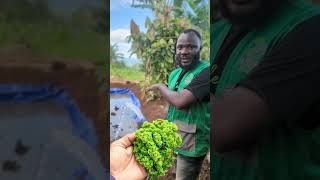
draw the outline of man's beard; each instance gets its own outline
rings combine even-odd
[[[185,70],[189,70],[193,68],[197,65],[200,60],[200,50],[193,58],[193,60],[190,64],[185,66],[181,64],[181,61],[179,57],[177,56],[176,55],[176,60],[179,66],[180,67]]]

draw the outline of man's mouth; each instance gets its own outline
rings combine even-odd
[[[181,58],[181,62],[189,62],[191,59],[192,58]]]

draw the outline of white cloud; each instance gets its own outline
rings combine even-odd
[[[131,58],[136,59],[138,59],[136,55],[137,54],[133,54],[131,57]]]
[[[117,29],[110,32],[110,41],[111,45],[115,44],[116,43],[118,47],[118,52],[122,54],[125,59],[125,62],[130,65],[138,63],[142,63],[140,61],[135,54],[132,54],[130,57],[131,51],[130,53],[131,43],[127,42],[126,37],[131,34],[129,29]]]
[[[132,4],[132,0],[111,0],[110,7],[110,9],[111,11],[120,10],[125,7],[128,6],[130,6]]]
[[[125,63],[130,66],[136,64],[140,64],[142,63],[137,57],[135,54],[132,54],[130,58],[130,56],[131,52],[129,51],[131,47],[131,43],[117,43],[118,48],[118,52],[122,54],[124,58]]]
[[[110,32],[110,40],[111,44],[118,43],[120,43],[127,42],[126,37],[130,35],[130,30],[128,29],[117,29]]]
[[[131,47],[131,43],[117,43],[119,50],[120,53],[123,54],[124,57],[127,58],[130,56],[130,52],[129,51]]]
[[[132,1],[133,0],[121,0],[119,1],[123,4],[131,5]]]

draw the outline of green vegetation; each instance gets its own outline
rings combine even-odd
[[[110,45],[110,74],[112,78],[116,78],[126,80],[138,81],[143,82],[144,80],[144,73],[141,67],[142,66],[138,64],[131,67],[128,67],[123,60],[123,54],[119,53],[119,49],[117,44],[112,44],[114,45]]]
[[[145,73],[145,81],[143,87],[144,94],[146,94],[145,90],[151,85],[155,83],[166,83],[168,77],[170,73],[175,67],[177,64],[174,59],[174,49],[175,43],[179,35],[183,30],[191,28],[198,30],[202,36],[202,43],[203,47],[201,53],[201,59],[208,60],[209,54],[209,31],[209,6],[207,0],[176,0],[172,1],[162,0],[134,0],[131,7],[142,8],[149,8],[153,11],[155,19],[153,20],[147,17],[145,21],[145,27],[148,29],[146,33],[141,32],[139,28],[132,19],[130,26],[131,34],[128,41],[132,42],[131,49],[132,54],[136,54],[137,57],[143,61]],[[148,94],[149,98],[153,94]]]
[[[143,82],[144,80],[144,72],[140,71],[137,67],[130,68],[126,67],[117,66],[116,63],[112,63],[110,66],[110,71],[111,77],[113,77],[126,80],[136,81]]]
[[[135,132],[136,138],[134,145],[134,151],[137,161],[145,167],[150,177],[163,176],[165,175],[167,170],[172,166],[175,158],[175,154],[174,149],[180,146],[182,142],[181,136],[177,134],[178,127],[175,124],[166,120],[161,119],[157,119],[152,122],[145,122],[140,129]]]
[[[59,26],[52,24],[42,25],[44,24],[34,24],[14,23],[0,22],[0,47],[7,47],[13,45],[18,45],[23,46],[33,53],[42,57],[55,57],[62,58],[66,60],[88,60],[99,63],[105,62],[106,57],[107,45],[105,45],[105,41],[103,36],[94,32],[90,31],[77,31],[69,27]]]
[[[106,31],[108,23],[105,18],[107,14],[107,6],[102,6],[103,4],[107,5],[108,3],[102,0],[96,0],[96,3],[100,1],[101,5],[89,5],[73,4],[67,9],[65,13],[58,11],[52,5],[49,5],[47,0],[2,0],[0,3],[0,53],[3,59],[13,57],[22,61],[35,58],[35,59],[44,61],[48,60],[69,61],[82,61],[91,62],[96,68],[97,80],[103,84],[100,91],[105,92],[107,87],[105,82],[107,71],[107,50],[108,45],[106,35]],[[62,0],[60,6],[65,6]]]
[[[107,55],[107,46],[105,34],[106,24],[105,19],[106,11],[105,7],[80,7],[71,11],[70,10],[70,15],[63,16],[55,14],[48,6],[48,2],[43,0],[35,0],[31,1],[27,0],[5,0],[0,2],[0,49],[11,47],[9,48],[22,47],[33,55],[45,58],[57,58],[65,60],[84,60],[93,62],[98,65],[105,67]]]

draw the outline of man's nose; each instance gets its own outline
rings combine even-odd
[[[188,48],[187,47],[183,47],[181,50],[181,54],[188,54],[189,52]]]

